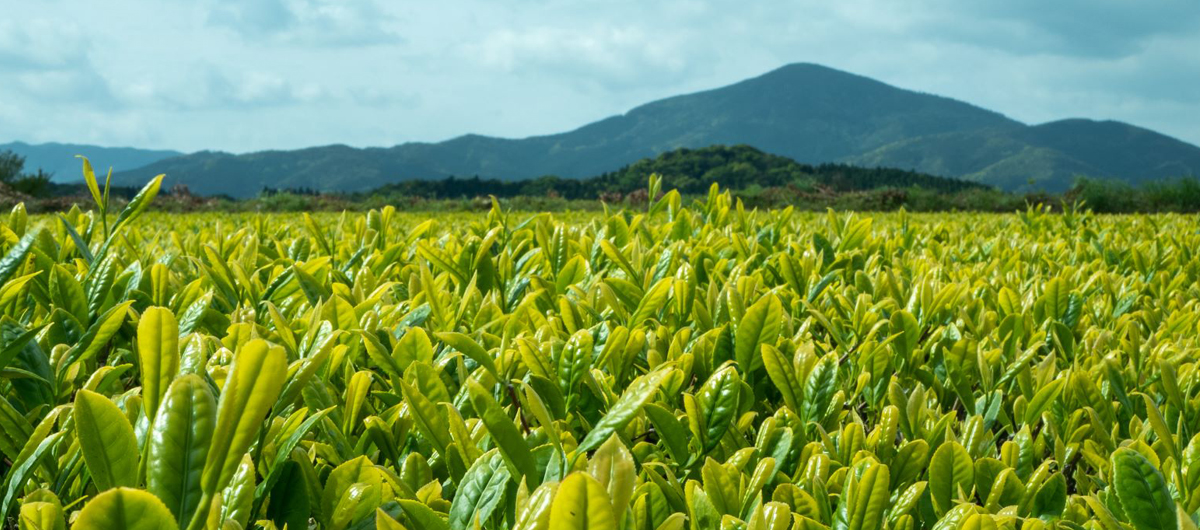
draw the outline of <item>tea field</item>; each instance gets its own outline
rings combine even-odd
[[[18,206],[0,225],[0,464],[4,526],[26,529],[504,529],[597,530],[1034,529],[1193,529],[1200,506],[1200,228],[1194,215],[1098,216],[1075,210],[1054,214],[1035,208],[1015,214],[867,214],[748,211],[717,190],[694,202],[669,192],[643,209],[585,213],[468,212],[427,216],[384,210],[342,215],[166,214],[145,211],[158,181],[119,212],[94,185],[95,205],[54,216],[29,216]]]

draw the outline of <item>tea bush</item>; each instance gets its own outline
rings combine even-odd
[[[1200,374],[1197,363],[1200,238],[1195,217],[1178,215],[1112,217],[1071,210],[1056,215],[1034,207],[1018,214],[822,214],[748,210],[714,187],[706,198],[687,204],[673,191],[635,211],[547,214],[490,211],[419,216],[384,208],[364,214],[144,214],[142,210],[158,191],[158,178],[118,213],[109,211],[106,193],[89,174],[95,209],[34,218],[17,206],[0,227],[0,446],[5,526],[37,528],[599,529],[1190,529],[1200,508]]]

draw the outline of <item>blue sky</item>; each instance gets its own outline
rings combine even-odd
[[[792,62],[814,62],[883,80],[897,86],[958,98],[1033,123],[1068,117],[1123,120],[1200,144],[1200,3],[1195,0],[1016,0],[964,2],[960,0],[730,1],[562,1],[552,0],[400,2],[314,0],[0,1],[0,141],[73,142],[185,150],[216,149],[237,152],[341,143],[358,146],[385,146],[408,141],[437,141],[469,132],[515,137],[564,131],[662,97],[729,84]]]

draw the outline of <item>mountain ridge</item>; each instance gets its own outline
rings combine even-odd
[[[675,149],[744,144],[807,164],[834,163],[895,168],[971,180],[1015,191],[1068,189],[1076,175],[1119,178],[1133,183],[1200,173],[1200,147],[1146,129],[1119,122],[1068,118],[1031,126],[992,110],[947,97],[908,90],[866,77],[811,63],[796,63],[726,86],[650,101],[627,111],[563,132],[516,139],[469,134],[438,142],[412,142],[389,147],[356,148],[338,144],[293,150],[272,150],[241,154],[203,152],[157,160],[143,167],[117,172],[114,181],[133,186],[161,173],[199,193],[251,197],[265,187],[360,191],[403,180],[477,176],[513,180],[553,175],[570,178],[591,177]]]
[[[11,151],[25,158],[25,167],[29,170],[40,168],[53,174],[52,181],[57,182],[73,182],[82,180],[81,163],[75,155],[87,156],[96,166],[97,171],[106,170],[110,167],[116,172],[138,168],[166,158],[183,155],[184,153],[172,150],[155,150],[130,147],[110,147],[82,144],[51,142],[33,144],[20,141],[0,144],[0,151]]]

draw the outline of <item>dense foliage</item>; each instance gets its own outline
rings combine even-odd
[[[730,190],[733,197],[751,208],[792,208],[810,211],[888,211],[933,212],[960,211],[1009,213],[1039,205],[1057,211],[1067,208],[1085,208],[1098,213],[1200,213],[1200,179],[1190,177],[1146,183],[1138,187],[1111,180],[1080,178],[1075,186],[1064,194],[1038,193],[1013,193],[987,188],[970,188],[953,192],[946,192],[920,187],[883,187],[854,191],[837,191],[825,187],[812,188],[795,186],[763,187]],[[451,189],[462,191],[469,189],[491,192],[499,189],[498,181],[469,181],[451,180],[447,183],[425,182],[404,187],[410,194],[397,192],[395,188],[362,194],[323,194],[308,190],[269,191],[252,200],[211,199],[199,204],[167,201],[156,203],[155,207],[171,211],[193,211],[197,210],[283,212],[318,211],[365,211],[391,205],[407,211],[452,211],[485,209],[491,206],[485,195],[442,196],[440,190]],[[642,207],[647,199],[643,189],[628,194],[602,193],[601,200],[563,198],[553,187],[548,191],[538,190],[543,194],[497,195],[499,202],[507,208],[533,211],[600,210],[606,207]],[[429,196],[417,194],[425,185],[437,191]],[[689,201],[700,195],[684,195]]]
[[[0,227],[4,258],[0,259],[0,446],[5,524],[32,529],[88,528],[666,529],[1077,528],[1192,529],[1200,505],[1199,236],[1191,216],[1095,217],[1087,213],[821,215],[784,210],[749,211],[718,190],[689,205],[674,191],[636,211],[563,215],[490,212],[426,218],[384,209],[361,215],[141,215],[162,182],[156,178],[116,216],[106,190],[88,179],[96,209],[41,219],[16,208]]]
[[[642,190],[651,174],[661,175],[665,187],[687,194],[704,194],[714,182],[725,189],[740,190],[792,186],[809,192],[823,187],[836,192],[859,191],[887,187],[903,188],[920,187],[940,192],[989,188],[981,184],[888,168],[865,168],[839,164],[806,165],[788,158],[769,154],[745,145],[675,150],[636,162],[619,170],[584,179],[566,179],[553,176],[518,181],[472,178],[450,178],[438,180],[413,180],[387,185],[367,193],[373,195],[418,196],[428,198],[450,198],[494,195],[503,198],[552,194],[569,199],[594,199],[613,194],[622,195]]]
[[[614,207],[642,207],[648,198],[642,184],[652,175],[661,175],[665,188],[678,190],[687,198],[703,196],[714,182],[750,207],[777,208],[792,206],[804,210],[894,211],[903,208],[915,212],[948,211],[1012,212],[1042,203],[1055,208],[1080,203],[1098,213],[1167,212],[1200,212],[1200,180],[1194,177],[1145,182],[1135,186],[1116,180],[1077,178],[1075,185],[1064,193],[1012,193],[970,182],[889,168],[870,168],[833,164],[811,166],[745,146],[714,146],[698,150],[680,149],[634,163],[618,171],[586,179],[565,179],[551,176],[521,181],[469,178],[406,181],[359,193],[324,193],[312,188],[279,189],[264,188],[257,197],[239,200],[229,196],[199,197],[182,185],[159,197],[150,208],[167,211],[245,211],[272,212],[369,210],[391,205],[404,210],[437,211],[489,208],[489,196],[499,199],[506,208],[544,211],[601,210],[605,204]],[[0,206],[9,207],[23,201],[31,212],[66,211],[88,191],[83,183],[55,183],[46,179],[37,190],[6,194],[0,186]],[[139,189],[112,185],[110,192],[115,202],[128,201]]]
[[[1082,201],[1095,211],[1106,212],[1200,212],[1200,179],[1193,177],[1148,182],[1136,187],[1120,180],[1079,178],[1073,188],[1063,196],[1070,201]]]
[[[51,175],[40,169],[33,172],[27,172],[25,166],[25,157],[10,151],[0,151],[0,185],[19,193],[36,196],[45,195],[51,187]]]
[[[652,174],[662,175],[666,187],[679,189],[682,193],[704,193],[713,182],[719,184],[722,188],[740,190],[754,188],[793,186],[812,189],[823,187],[841,192],[866,190],[887,187],[901,188],[918,187],[941,192],[989,188],[983,184],[885,167],[859,167],[842,164],[801,164],[789,158],[768,154],[747,145],[730,146],[714,146],[701,149],[680,149],[642,160],[615,172],[602,175],[597,179],[619,190],[630,191],[643,185]]]

